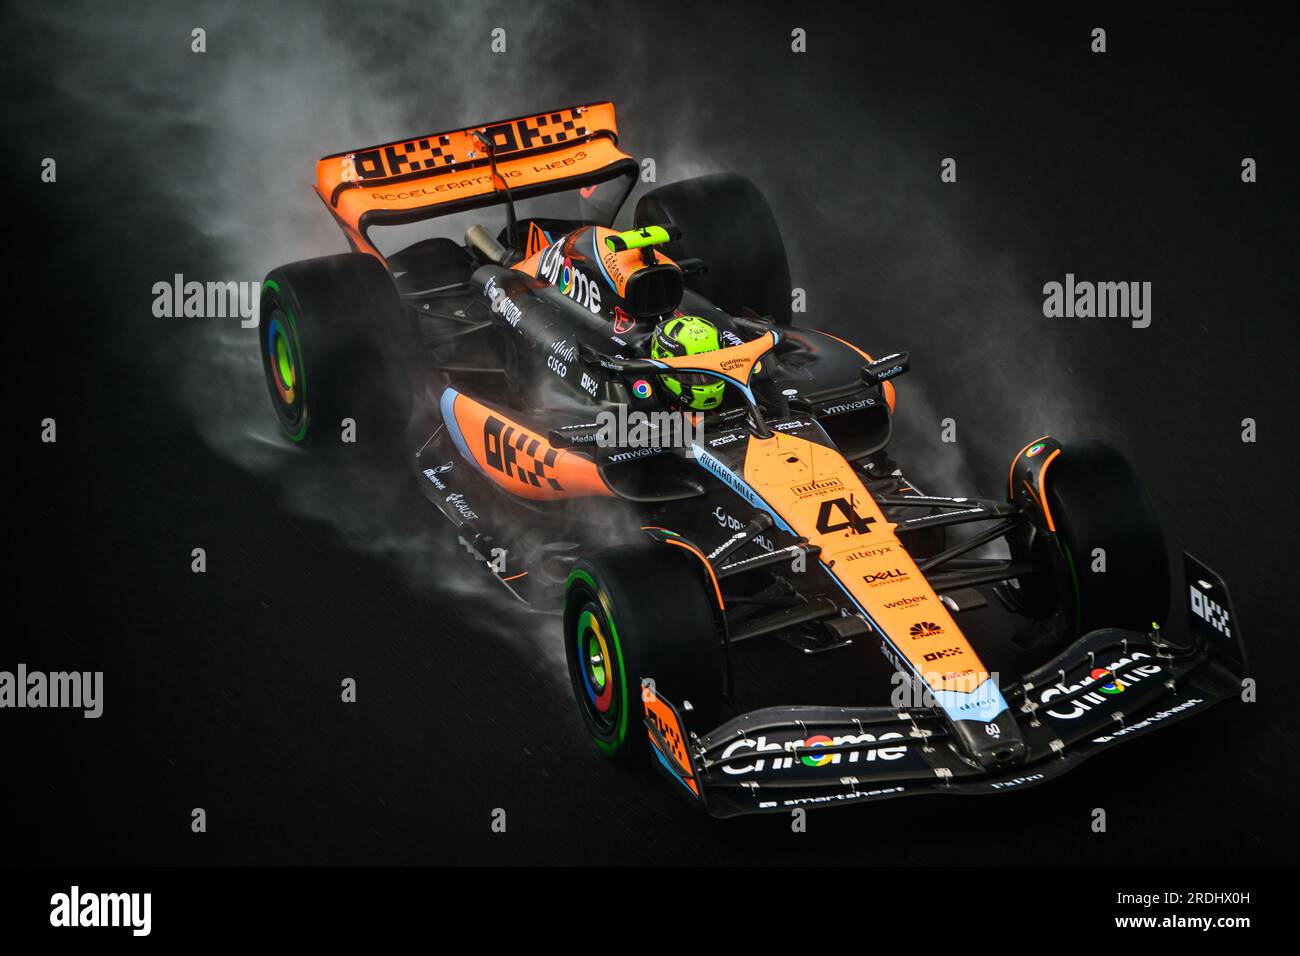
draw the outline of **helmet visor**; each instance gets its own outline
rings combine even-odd
[[[702,386],[712,384],[719,383],[719,379],[715,377],[699,373],[690,373],[674,372],[671,376],[685,386]]]

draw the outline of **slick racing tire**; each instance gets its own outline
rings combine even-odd
[[[685,550],[660,543],[644,542],[609,549],[575,562],[566,584],[564,615],[565,646],[571,684],[585,724],[597,747],[616,762],[627,762],[649,751],[642,701],[641,678],[654,679],[656,690],[677,707],[690,731],[705,732],[717,726],[723,693],[723,674],[719,632],[715,621],[716,601],[702,569]]]
[[[1130,463],[1114,448],[1097,440],[1064,445],[1045,475],[1046,507],[1055,526],[1055,537],[1044,544],[1053,573],[1042,577],[1054,580],[1057,606],[1071,632],[1077,635],[1102,627],[1116,627],[1145,632],[1165,623],[1168,615],[1170,574],[1165,541],[1155,509]]]
[[[635,226],[670,223],[681,228],[682,238],[664,246],[665,253],[675,260],[698,258],[707,266],[707,272],[688,277],[687,286],[732,315],[740,316],[745,308],[774,318],[778,325],[791,324],[791,289],[789,265],[779,226],[764,196],[748,178],[730,173],[719,173],[661,186],[644,195],[636,205]]]
[[[269,392],[281,431],[295,443],[318,446],[343,440],[343,419],[355,421],[355,444],[370,447],[393,437],[404,428],[410,415],[416,346],[413,331],[387,269],[371,255],[353,253],[296,262],[273,270],[263,283],[259,325],[262,361]]]

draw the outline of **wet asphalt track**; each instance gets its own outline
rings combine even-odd
[[[1229,581],[1261,685],[1256,706],[1226,706],[1088,762],[1061,782],[996,798],[921,798],[812,816],[809,834],[794,836],[781,818],[715,824],[691,813],[658,777],[608,768],[587,745],[556,663],[554,619],[529,616],[465,582],[453,543],[366,543],[347,515],[379,513],[395,529],[436,521],[398,468],[328,472],[272,451],[273,465],[225,433],[266,410],[259,383],[213,359],[209,321],[153,319],[150,286],[171,276],[255,279],[281,259],[343,250],[306,185],[317,154],[470,119],[455,102],[414,100],[405,86],[435,86],[489,19],[514,15],[386,14],[344,31],[341,16],[294,7],[222,17],[145,8],[131,24],[63,13],[48,22],[10,11],[5,35],[6,171],[22,241],[8,251],[9,618],[0,664],[106,672],[105,717],[23,711],[3,715],[18,862],[105,863],[1211,863],[1295,861],[1297,832],[1293,598],[1296,310],[1295,112],[1283,35],[1269,25],[1193,15],[1136,22],[1109,15],[1111,54],[1086,53],[1087,18],[1050,23],[1014,13],[908,20],[892,12],[851,26],[831,10],[799,16],[811,39],[803,60],[786,53],[790,16],[760,9],[741,24],[719,12],[693,30],[658,19],[616,48],[613,24],[571,32],[540,16],[519,30],[515,66],[486,65],[499,115],[607,96],[617,101],[628,151],[659,156],[660,181],[723,167],[749,173],[767,191],[787,237],[795,280],[809,290],[809,321],[878,349],[910,348],[914,371],[902,381],[896,453],[928,491],[998,491],[1009,455],[1038,433],[1107,437],[1130,456],[1150,488],[1172,543],[1200,554]],[[1039,310],[1043,282],[1078,277],[1153,282],[1154,324],[1139,332],[1115,320],[1045,320]],[[333,37],[367,76],[363,92],[310,70],[322,37]],[[206,61],[178,66],[164,47],[206,16],[219,25]],[[283,212],[313,226],[286,254],[264,259],[268,222]],[[405,122],[383,130],[353,99],[390,87]],[[244,165],[258,203],[217,204],[239,192],[211,172]],[[256,120],[279,109],[308,117],[278,136]],[[34,170],[44,155],[60,157],[58,185],[38,185]],[[1244,187],[1235,172],[1243,155],[1258,157],[1261,182]],[[36,421],[57,418],[58,445],[36,443]],[[959,444],[938,443],[938,419],[958,418]],[[358,679],[360,703],[337,703],[342,677]],[[958,184],[938,183],[942,156],[958,158]],[[190,834],[189,810],[206,808],[209,834]],[[1108,810],[1109,833],[1089,832],[1091,808]],[[207,575],[189,573],[194,546],[208,549]],[[1258,444],[1238,440],[1245,416],[1259,421]],[[507,834],[489,832],[492,808],[509,811]],[[238,79],[221,51],[239,46]]]

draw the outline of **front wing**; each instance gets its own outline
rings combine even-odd
[[[1104,628],[1085,635],[1054,659],[1002,691],[1025,744],[1024,758],[1005,771],[989,772],[962,754],[939,707],[771,707],[742,714],[698,738],[686,734],[678,708],[657,694],[651,680],[642,685],[647,731],[659,765],[689,798],[715,817],[850,804],[924,793],[993,793],[1028,787],[1059,776],[1097,752],[1175,722],[1240,693],[1247,661],[1223,581],[1190,556],[1186,557],[1190,627],[1176,642],[1159,630],[1150,634]]]

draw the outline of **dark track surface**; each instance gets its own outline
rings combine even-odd
[[[532,16],[418,8],[363,19],[288,5],[233,14],[142,6],[129,23],[104,13],[8,14],[4,42],[6,176],[20,242],[9,250],[8,395],[10,620],[0,666],[106,671],[106,716],[30,711],[0,713],[18,843],[10,863],[1246,863],[1296,860],[1298,766],[1294,600],[1297,333],[1294,73],[1289,36],[1270,24],[1186,11],[1142,19],[1094,12],[1050,22],[1025,11],[852,19],[832,5],[792,14],[751,6],[747,16],[695,4],[689,30],[668,17],[609,17],[578,29],[568,6]],[[795,836],[781,817],[716,824],[692,814],[661,779],[608,768],[585,741],[560,668],[555,619],[524,615],[494,591],[464,584],[473,570],[398,467],[321,471],[258,440],[271,417],[255,364],[256,335],[230,320],[153,318],[151,285],[172,277],[255,280],[280,261],[344,250],[308,185],[315,158],[349,145],[597,97],[615,100],[629,153],[656,157],[660,182],[723,168],[747,173],[767,192],[787,239],[795,284],[808,289],[808,323],[854,338],[870,350],[910,349],[914,371],[901,381],[896,454],[928,492],[998,492],[1011,454],[1036,434],[1106,438],[1128,454],[1150,489],[1172,545],[1196,552],[1229,581],[1259,679],[1259,704],[1226,706],[1093,760],[1058,783],[993,799],[918,799],[811,816],[809,833]],[[1043,318],[1041,286],[1070,272],[1084,279],[1152,281],[1155,321],[1143,331],[1118,320]],[[511,31],[511,53],[493,60],[485,37],[498,20]],[[1092,26],[1109,28],[1111,53],[1086,52]],[[189,29],[208,24],[209,53],[188,53]],[[788,53],[794,25],[809,29],[809,54]],[[58,184],[37,182],[42,157],[58,157]],[[1260,183],[1239,182],[1241,157],[1259,159]],[[59,443],[39,444],[37,422],[57,418]],[[357,678],[360,703],[339,704],[339,681]],[[939,183],[943,156],[958,158],[958,184]],[[206,808],[210,832],[190,834],[190,808]],[[1109,833],[1089,832],[1091,808],[1108,810]],[[958,420],[958,444],[938,442],[943,417]],[[190,573],[191,548],[207,549],[208,573]],[[508,833],[489,832],[494,807],[509,811]],[[1241,443],[1241,419],[1257,419],[1259,442]],[[366,525],[437,533],[371,534]],[[235,345],[216,355],[218,325]],[[492,88],[466,83],[471,65]]]

